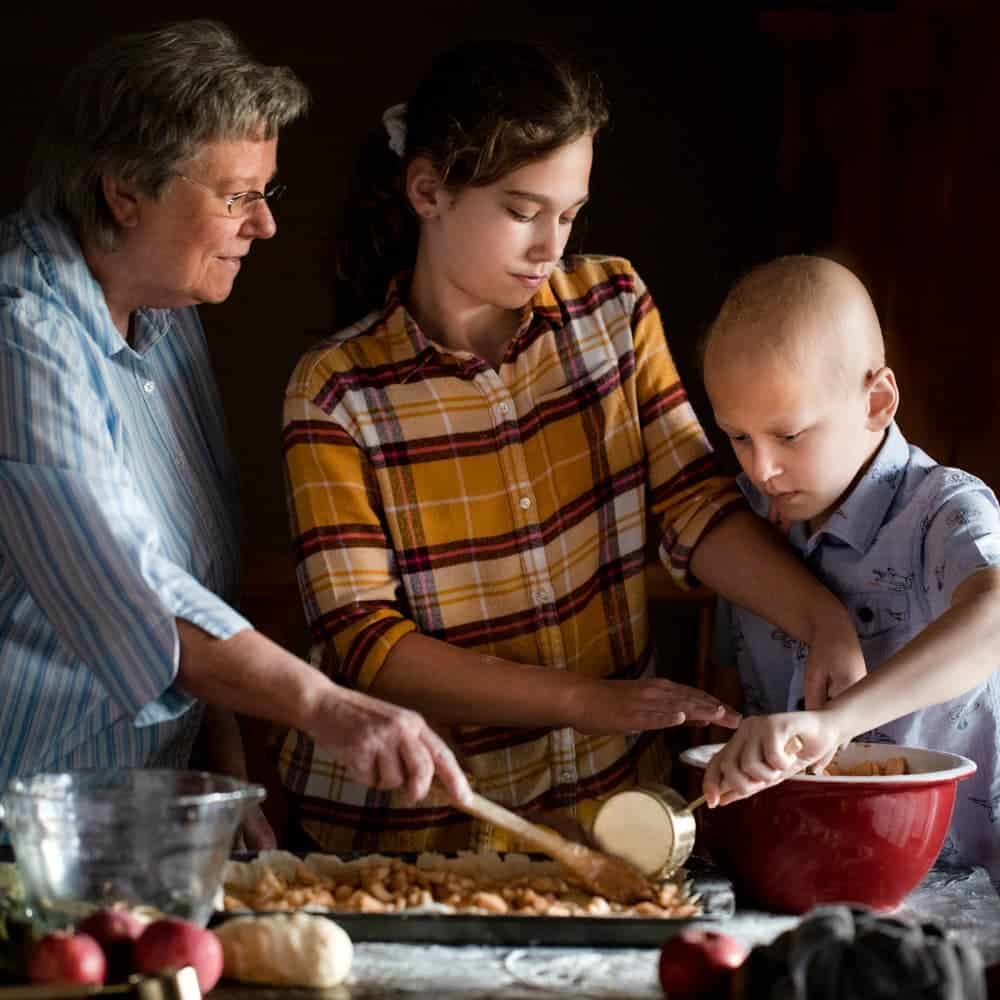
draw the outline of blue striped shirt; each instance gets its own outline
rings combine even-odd
[[[182,618],[223,639],[249,626],[223,599],[236,588],[238,565],[235,474],[225,442],[223,417],[197,310],[143,309],[134,316],[134,343],[130,346],[113,325],[101,288],[91,274],[75,238],[63,223],[25,211],[0,221],[0,789],[14,775],[69,767],[185,764],[198,717],[192,699],[173,685],[180,651],[175,619]]]

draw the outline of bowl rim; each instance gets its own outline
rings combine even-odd
[[[906,756],[907,750],[936,756],[949,766],[937,770],[896,775],[876,775],[868,776],[846,775],[816,775],[802,772],[786,779],[782,782],[829,785],[847,785],[856,786],[860,784],[891,785],[922,785],[958,781],[975,773],[978,768],[974,760],[959,754],[923,746],[859,741],[853,741],[848,745],[870,750],[884,747],[886,756]],[[680,754],[680,761],[689,766],[705,770],[711,758],[726,744],[715,743],[688,748]],[[878,759],[882,754],[876,753],[873,758]]]
[[[126,776],[140,774],[167,775],[183,774],[198,778],[209,778],[229,782],[234,786],[228,790],[181,794],[170,799],[169,805],[179,807],[214,805],[243,801],[262,801],[266,796],[266,790],[262,785],[229,775],[200,769],[131,767],[133,768],[76,768],[63,771],[45,771],[13,777],[0,795],[0,800],[30,799],[57,802],[63,800],[66,795],[58,792],[47,793],[41,790],[28,787],[32,782],[78,775],[103,775]],[[94,788],[88,793],[97,799],[104,798],[111,789]]]

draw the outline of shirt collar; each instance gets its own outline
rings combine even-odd
[[[902,482],[909,460],[909,446],[894,421],[889,427],[884,440],[862,477],[838,508],[834,510],[819,533],[838,538],[863,555],[871,547]]]
[[[469,352],[452,350],[426,336],[402,302],[411,274],[405,272],[398,275],[390,282],[384,302],[380,319],[381,333],[386,339],[387,348],[394,363],[415,366],[411,374],[435,357],[451,357],[462,370],[475,371],[487,366],[486,362]],[[522,309],[515,340],[524,336],[539,322],[553,323],[560,315],[557,301],[547,281]]]
[[[885,438],[862,477],[841,504],[831,513],[823,527],[811,535],[807,535],[805,522],[796,522],[789,533],[789,542],[807,556],[816,548],[824,536],[836,539],[850,546],[861,554],[866,553],[873,543],[903,480],[910,456],[909,446],[894,421],[889,427]],[[769,500],[753,486],[744,473],[738,477],[739,484],[755,512],[762,517],[767,517]]]
[[[124,351],[140,356],[172,328],[171,310],[146,308],[138,310],[135,319],[135,346],[130,346],[113,323],[102,288],[90,270],[80,245],[69,224],[60,218],[31,212],[22,215],[21,230],[26,245],[35,256],[40,270],[48,286],[48,293],[61,301],[69,312],[82,320],[81,326],[106,356],[110,357]]]

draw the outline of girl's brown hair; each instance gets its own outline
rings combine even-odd
[[[453,193],[467,186],[484,186],[586,134],[595,134],[607,123],[608,111],[599,79],[564,55],[534,44],[508,41],[488,41],[465,44],[439,55],[407,104],[404,115],[406,130],[404,155],[392,153],[384,127],[371,134],[359,158],[354,186],[338,226],[335,291],[339,324],[357,319],[383,301],[390,278],[414,265],[419,227],[403,188],[407,165],[415,156],[428,157]]]

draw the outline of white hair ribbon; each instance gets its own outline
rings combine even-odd
[[[391,151],[401,158],[405,156],[406,146],[406,114],[407,106],[405,102],[391,106],[386,109],[382,116],[382,121],[388,135],[388,144]]]

